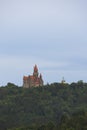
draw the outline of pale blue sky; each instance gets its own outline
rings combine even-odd
[[[22,79],[23,75],[28,75],[32,74],[33,68],[34,65],[37,64],[40,72],[42,73],[43,77],[45,83],[60,82],[63,76],[65,77],[66,82],[77,82],[78,80],[82,80],[86,82],[87,82],[87,26],[87,0],[0,0],[0,86],[3,85],[7,84],[7,82],[12,82],[18,85],[22,85]]]

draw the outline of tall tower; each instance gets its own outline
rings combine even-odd
[[[38,77],[38,69],[36,64],[34,67],[34,69],[33,76]]]

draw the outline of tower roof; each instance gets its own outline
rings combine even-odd
[[[38,68],[36,64],[34,67],[34,72],[37,72],[38,70]]]

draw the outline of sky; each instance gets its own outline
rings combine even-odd
[[[0,0],[0,86],[5,85],[9,82],[16,84],[21,86],[23,83],[23,76],[26,75],[32,75],[34,65],[37,64],[39,72],[40,73],[42,73],[44,84],[49,83],[57,82],[61,82],[63,76],[65,78],[66,82],[70,83],[73,82],[77,82],[78,80],[82,80],[87,83],[87,26],[87,0]]]

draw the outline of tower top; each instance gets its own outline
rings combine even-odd
[[[34,72],[38,72],[38,68],[36,64],[35,64],[34,68]]]

